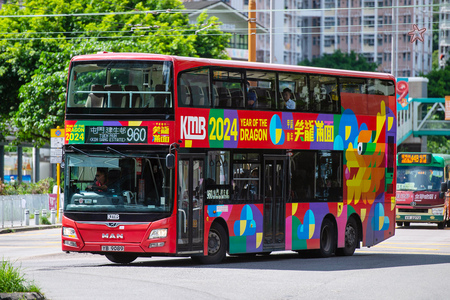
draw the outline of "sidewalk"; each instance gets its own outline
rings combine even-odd
[[[57,228],[61,228],[62,224],[60,223],[55,223],[57,224],[47,225],[35,225],[23,226],[17,225],[19,226],[10,227],[0,228],[0,234],[10,233],[28,231],[35,230],[52,229]]]

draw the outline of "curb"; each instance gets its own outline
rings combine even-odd
[[[36,230],[53,229],[57,228],[61,228],[63,226],[60,224],[55,224],[51,225],[44,225],[36,226],[20,227],[16,227],[0,229],[0,234],[12,233],[19,232],[29,231]],[[2,293],[1,295],[0,293],[0,299],[4,299],[3,298],[1,298]],[[31,298],[34,299],[36,298]]]
[[[0,299],[3,300],[24,300],[22,299],[28,300],[35,299],[44,300],[45,298],[44,296],[38,293],[34,292],[21,293],[15,292],[17,293],[0,293]]]

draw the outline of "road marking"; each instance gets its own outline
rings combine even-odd
[[[29,249],[42,248],[52,248],[57,247],[53,245],[49,245],[47,246],[0,246],[0,248],[24,248],[28,249],[29,247]]]
[[[424,252],[402,252],[404,251],[400,252],[379,251],[363,250],[358,250],[358,251],[354,253],[375,254],[395,254],[402,255],[406,254],[423,255],[435,255],[450,256],[450,253],[436,252],[428,252],[430,253]]]
[[[450,246],[450,244],[436,243],[422,243],[418,242],[410,243],[400,243],[386,242],[381,243],[384,245],[429,245],[446,246]]]
[[[401,249],[416,250],[433,251],[437,251],[441,249],[428,248],[424,248],[410,247],[400,247],[390,246],[384,247],[386,246],[381,246],[377,245],[377,246],[372,247],[378,249],[378,248],[387,249]]]

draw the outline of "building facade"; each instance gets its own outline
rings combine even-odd
[[[450,0],[439,0],[439,7],[439,65],[442,69],[444,67],[450,57],[449,58],[450,44]]]
[[[363,54],[370,62],[376,62],[379,66],[378,71],[391,73],[398,77],[412,77],[431,71],[432,59],[432,25],[433,17],[432,0],[286,0],[282,1],[270,0],[256,0],[257,22],[267,29],[267,33],[257,35],[257,61],[290,64],[296,64],[305,59],[312,59],[339,50],[345,53],[352,51]],[[222,0],[229,5],[244,14],[248,11],[249,0]],[[412,36],[408,34],[414,30],[413,24],[420,29],[426,29],[423,35],[423,42],[419,40],[411,43]],[[272,55],[270,49],[272,44]]]

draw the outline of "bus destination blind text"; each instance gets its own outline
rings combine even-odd
[[[148,134],[147,126],[86,126],[85,135],[85,143],[122,143],[126,144],[141,143],[147,143],[147,138]]]
[[[415,154],[402,153],[399,157],[399,163],[404,164],[427,164],[431,163],[431,155],[429,154],[418,154],[420,153]]]

